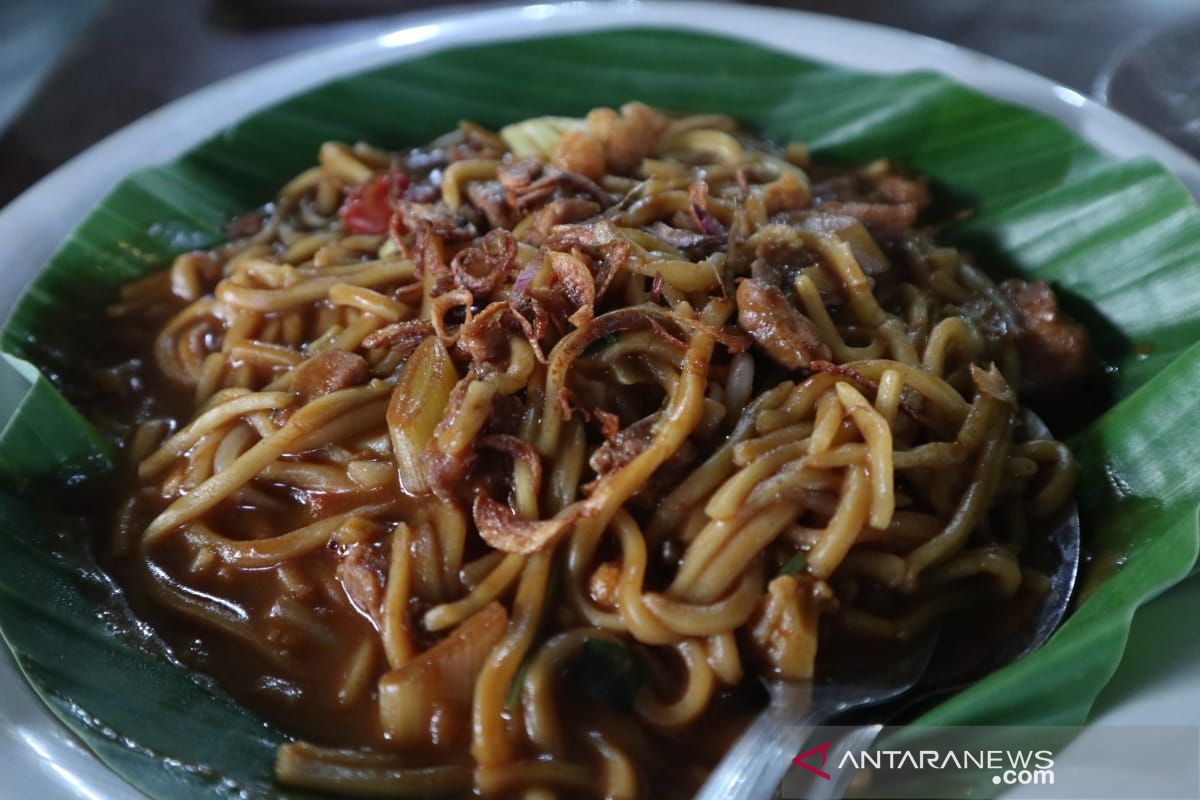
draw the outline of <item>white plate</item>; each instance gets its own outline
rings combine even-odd
[[[216,84],[170,104],[114,134],[52,173],[0,212],[0,241],[5,242],[5,264],[0,273],[0,319],[7,316],[20,292],[67,234],[119,180],[138,168],[170,160],[249,113],[337,77],[457,44],[634,25],[686,28],[739,37],[785,51],[853,69],[886,73],[932,68],[991,96],[1037,110],[1064,123],[1104,152],[1119,158],[1150,154],[1180,177],[1196,197],[1200,195],[1200,164],[1149,131],[1073,91],[1011,65],[942,42],[873,25],[805,13],[720,4],[640,2],[599,3],[573,2],[560,5],[540,4],[442,16],[413,16],[381,24],[378,37],[281,60]],[[0,762],[4,765],[3,796],[61,800],[72,798],[123,800],[143,797],[97,762],[45,709],[19,675],[6,648],[0,649]],[[1117,675],[1103,720],[1121,724],[1195,724],[1200,702],[1200,648],[1188,642],[1181,627],[1166,622],[1192,618],[1200,600],[1200,584],[1194,582],[1175,590],[1140,617],[1132,638],[1139,645],[1136,662],[1157,664],[1155,683],[1142,689],[1132,669]]]

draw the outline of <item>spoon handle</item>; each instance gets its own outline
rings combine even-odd
[[[774,680],[767,683],[771,701],[746,730],[712,772],[693,800],[767,800],[772,797],[798,753],[817,728],[844,712],[890,700],[909,690],[924,672],[938,640],[936,627],[912,645],[903,656],[888,663],[884,669],[848,682],[797,682]],[[805,764],[818,769],[824,766],[828,753],[822,750],[818,764],[810,758],[804,758]]]
[[[696,796],[694,800],[765,800],[771,798],[791,765],[791,760],[800,750],[816,727],[823,723],[828,715],[819,710],[800,711],[792,704],[772,704],[760,714],[719,764]]]
[[[805,795],[806,800],[842,800],[858,771],[851,769],[841,769],[829,771],[833,773],[829,781],[814,781]],[[843,755],[847,752],[860,752],[870,747],[884,727],[880,724],[871,724],[862,726],[853,730],[839,741],[829,756],[830,762],[835,765],[841,763]]]

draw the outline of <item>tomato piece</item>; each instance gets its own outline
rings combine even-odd
[[[349,189],[339,211],[339,215],[345,227],[353,233],[368,234],[381,234],[387,232],[395,201],[402,195],[409,185],[409,178],[403,171],[395,170],[379,174],[363,185]]]

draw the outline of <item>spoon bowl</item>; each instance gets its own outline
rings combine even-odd
[[[1053,531],[1040,539],[1046,543],[1045,552],[1034,554],[1048,575],[1048,588],[1018,626],[992,646],[963,649],[972,638],[978,644],[979,636],[966,637],[927,632],[886,668],[827,681],[798,682],[768,681],[770,702],[714,770],[694,800],[769,800],[788,769],[788,754],[799,752],[815,728],[850,712],[874,723],[910,719],[920,710],[1038,649],[1050,638],[1067,614],[1077,584],[1082,546],[1077,504],[1072,501],[1045,526]],[[1021,420],[1029,441],[1052,438],[1044,423],[1033,412],[1025,411]],[[882,726],[871,723],[852,733],[857,746],[868,747]],[[810,799],[839,797],[842,790],[827,780]]]

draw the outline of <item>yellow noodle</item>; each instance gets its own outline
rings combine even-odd
[[[124,288],[109,312],[113,325],[152,324],[156,332],[126,364],[97,371],[97,387],[112,392],[169,386],[128,428],[134,487],[119,504],[109,550],[132,564],[141,592],[221,657],[216,669],[249,676],[241,694],[290,703],[312,728],[333,712],[354,722],[331,736],[379,747],[360,731],[387,730],[389,752],[283,745],[275,771],[283,785],[350,796],[642,799],[685,790],[711,766],[709,712],[764,675],[812,679],[820,642],[849,635],[905,640],[948,613],[986,605],[996,615],[1039,585],[1024,550],[1070,501],[1077,475],[1071,452],[1061,441],[1026,441],[1018,417],[1022,354],[1032,338],[1016,295],[920,228],[901,230],[925,189],[883,160],[810,183],[806,148],[766,146],[722,115],[675,116],[633,103],[574,119],[548,117],[519,122],[495,134],[469,121],[428,147],[399,153],[330,141],[269,205],[236,222],[232,242],[175,258],[168,270]],[[441,382],[411,379],[433,351],[444,354]],[[671,770],[660,765],[665,740],[686,758]]]

